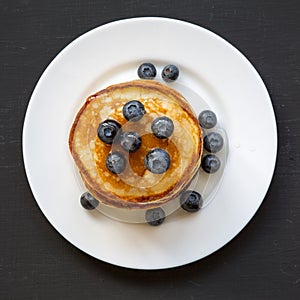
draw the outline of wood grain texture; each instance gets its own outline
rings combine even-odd
[[[0,0],[0,185],[1,189],[0,216],[0,299],[83,299],[170,299],[300,299],[300,114],[299,88],[300,84],[300,13],[299,1],[247,1],[231,0],[199,1],[195,0],[179,1],[143,1],[139,0],[115,1],[54,1],[20,0],[14,1]],[[243,52],[254,65],[264,80],[270,93],[277,119],[279,141],[278,160],[274,177],[266,198],[258,212],[245,229],[225,247],[207,258],[187,266],[169,270],[147,272],[118,268],[94,259],[79,251],[60,236],[46,220],[37,206],[30,191],[23,168],[21,145],[21,137],[24,115],[33,89],[44,69],[61,49],[81,34],[95,27],[111,21],[134,16],[163,16],[177,18],[201,25],[222,36]]]

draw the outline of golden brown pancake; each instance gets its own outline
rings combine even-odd
[[[202,134],[197,118],[189,104],[182,95],[168,86],[152,80],[136,80],[110,86],[88,97],[86,101],[78,113],[72,126],[69,138],[69,148],[85,185],[88,191],[101,202],[107,205],[124,208],[150,208],[159,206],[175,198],[189,183],[200,166],[202,150]],[[97,131],[99,124],[106,119],[112,119],[121,124],[123,131],[135,131],[141,136],[142,142],[141,147],[135,153],[126,153],[118,143],[106,144],[98,138]],[[155,174],[150,172],[143,163],[147,152],[154,148],[161,148],[168,152],[171,162],[169,169],[164,174]],[[174,130],[170,138],[162,139],[155,137],[151,130],[151,123],[157,116],[166,116],[174,122]],[[122,112],[123,106],[130,100],[138,100],[144,105],[146,113],[141,120],[134,122],[125,120]],[[106,157],[114,150],[122,152],[125,156],[127,161],[125,170],[120,174],[113,174],[106,168]]]

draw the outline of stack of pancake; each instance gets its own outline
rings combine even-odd
[[[188,185],[200,166],[202,151],[202,133],[196,116],[188,102],[181,94],[168,86],[153,80],[136,80],[110,86],[88,97],[84,104],[79,111],[72,126],[69,137],[69,147],[84,184],[89,192],[102,203],[111,206],[121,208],[139,208],[143,209],[157,207],[177,197]],[[137,132],[142,140],[140,148],[135,153],[126,153],[117,141],[112,144],[105,144],[98,136],[98,125],[107,119],[117,121],[122,127],[122,131],[130,131]],[[155,174],[147,169],[144,162],[146,154],[153,148],[162,148],[169,154],[171,160],[170,167],[162,174]],[[158,138],[151,132],[151,125],[154,119],[161,116],[166,116],[172,120],[174,125],[174,130],[170,138]],[[137,122],[127,121],[123,114],[123,105],[132,100],[139,100],[144,106],[146,114]],[[123,152],[127,162],[124,172],[120,174],[115,174],[109,171],[106,165],[106,158],[113,151]]]

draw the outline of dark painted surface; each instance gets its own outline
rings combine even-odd
[[[97,299],[227,299],[300,299],[300,120],[300,100],[299,96],[300,78],[300,7],[298,1],[225,1],[221,0],[211,1],[78,1],[6,1],[0,0],[0,184],[1,190],[0,213],[0,299]],[[164,16],[177,18],[201,25],[219,34],[241,50],[254,65],[264,80],[270,93],[278,122],[279,145],[277,166],[272,183],[264,202],[247,227],[228,245],[207,258],[184,267],[161,271],[138,271],[119,268],[96,260],[80,252],[57,233],[44,217],[33,198],[25,176],[22,159],[21,138],[24,115],[34,86],[45,68],[60,50],[79,35],[93,28],[111,21],[134,16]]]

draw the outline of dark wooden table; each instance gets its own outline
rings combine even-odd
[[[0,299],[231,299],[300,299],[300,83],[300,1],[253,1],[228,0],[202,1],[193,0],[181,1],[142,1],[138,0],[122,1],[75,1],[0,0],[0,7],[0,155],[0,184],[1,188],[0,215]],[[55,231],[40,211],[31,193],[23,167],[21,137],[24,116],[33,89],[44,69],[59,51],[78,36],[93,28],[111,21],[136,16],[162,16],[176,18],[201,25],[222,36],[243,52],[254,65],[264,80],[271,96],[277,119],[279,142],[277,165],[272,183],[262,206],[246,228],[232,241],[220,250],[204,259],[186,266],[162,271],[140,271],[121,268],[99,261],[83,253],[69,243]]]

